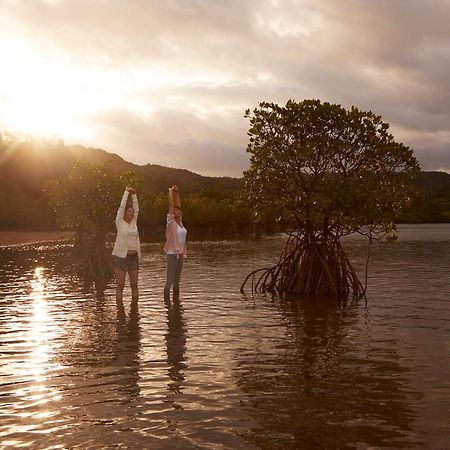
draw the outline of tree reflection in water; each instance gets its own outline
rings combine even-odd
[[[406,377],[408,370],[400,365],[395,347],[385,341],[372,339],[367,325],[357,303],[315,297],[298,299],[273,299],[273,305],[281,314],[286,326],[285,338],[277,347],[265,350],[263,341],[238,359],[238,383],[245,396],[244,409],[259,424],[246,435],[249,441],[262,448],[299,448],[306,449],[333,448],[377,446],[402,447],[413,444],[408,438],[416,415],[410,406],[413,394],[407,383]],[[350,333],[359,326],[358,336],[366,336],[365,342],[356,341]]]

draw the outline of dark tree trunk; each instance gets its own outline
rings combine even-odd
[[[114,274],[111,252],[106,243],[106,237],[103,233],[94,235],[79,231],[75,234],[74,243],[75,271],[78,277],[88,284],[94,282],[96,283],[110,280]]]
[[[323,295],[346,296],[350,294],[359,297],[364,295],[364,289],[338,239],[326,239],[297,232],[290,234],[279,260],[277,264],[272,267],[259,269],[250,273],[242,283],[241,292],[243,292],[246,284],[251,278],[252,282],[252,289],[256,292],[266,292],[282,294],[313,295]]]

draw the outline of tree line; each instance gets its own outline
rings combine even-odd
[[[104,234],[113,231],[116,211],[125,187],[132,186],[136,189],[140,205],[139,226],[141,237],[148,240],[160,239],[164,234],[168,205],[167,190],[163,192],[155,192],[147,191],[143,188],[144,182],[139,176],[132,172],[126,172],[117,176],[103,166],[93,166],[85,162],[78,162],[66,178],[46,181],[44,187],[51,209],[56,216],[56,225],[62,229],[82,230],[90,233],[90,228]],[[205,190],[193,195],[183,191],[183,215],[191,236],[214,237],[249,232],[252,228],[248,210],[240,201],[238,191],[232,197],[213,190]]]
[[[176,181],[183,193],[183,208],[186,224],[190,230],[190,235],[213,237],[254,231],[256,226],[261,231],[276,230],[278,217],[271,217],[271,210],[259,217],[255,226],[253,214],[241,201],[241,180],[236,178],[204,177],[185,170],[167,168],[154,165],[138,166],[127,162],[116,155],[97,149],[90,149],[79,146],[67,146],[60,140],[41,140],[19,137],[3,131],[0,136],[0,230],[54,230],[71,227],[68,221],[59,219],[54,205],[56,196],[51,189],[56,180],[67,180],[76,171],[86,170],[99,171],[115,180],[113,190],[107,200],[113,210],[107,225],[113,230],[114,215],[126,180],[134,181],[138,190],[141,207],[139,222],[145,239],[156,239],[161,238],[165,223],[165,215],[167,211],[167,187]],[[450,222],[450,174],[439,172],[420,172],[415,181],[416,191],[412,204],[397,217],[397,223],[437,223]]]
[[[185,222],[192,236],[212,237],[252,231],[248,210],[241,204],[239,196],[241,180],[228,177],[204,177],[182,169],[174,169],[153,165],[139,166],[126,162],[116,155],[97,149],[87,149],[80,146],[66,146],[60,141],[24,139],[4,133],[0,135],[0,230],[41,230],[74,229],[83,225],[79,221],[83,218],[104,217],[105,225],[109,231],[114,231],[114,220],[116,211],[125,186],[134,186],[138,192],[140,207],[139,228],[145,239],[160,239],[164,234],[167,210],[167,188],[176,182],[182,191]]]

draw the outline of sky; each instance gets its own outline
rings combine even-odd
[[[240,177],[250,163],[246,152],[248,123],[243,114],[263,100],[283,104],[289,99],[300,100],[312,98],[373,111],[390,123],[395,139],[413,148],[423,170],[450,170],[450,0],[83,0],[0,0],[0,130],[57,137],[68,143],[103,148],[137,164],[150,163],[191,170],[204,175]]]

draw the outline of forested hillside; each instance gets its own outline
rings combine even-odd
[[[66,177],[73,168],[76,162],[81,160],[93,165],[104,165],[112,174],[121,175],[127,172],[132,172],[137,180],[140,197],[145,208],[152,211],[143,214],[143,226],[153,227],[164,223],[164,216],[167,188],[174,183],[178,184],[183,194],[186,219],[192,227],[201,230],[212,228],[238,230],[248,226],[249,218],[247,212],[238,205],[237,196],[240,189],[240,179],[227,177],[205,177],[184,169],[170,168],[152,164],[141,166],[126,161],[117,155],[95,148],[87,148],[76,145],[66,145],[61,141],[20,140],[4,132],[0,137],[0,230],[44,230],[55,229],[59,227],[53,210],[49,205],[46,187],[48,180]],[[415,223],[422,222],[450,222],[450,174],[439,172],[421,172],[416,180],[417,195],[412,206],[399,217],[399,222]]]
[[[55,216],[48,203],[48,198],[45,186],[47,181],[67,176],[77,161],[84,161],[90,164],[104,166],[113,174],[119,175],[129,172],[133,172],[138,180],[138,189],[142,194],[146,193],[145,199],[148,203],[150,197],[159,204],[161,211],[165,206],[165,197],[168,187],[174,183],[178,184],[187,202],[186,206],[194,208],[193,214],[201,215],[207,202],[211,215],[218,216],[211,209],[212,204],[233,200],[240,187],[240,179],[226,177],[205,177],[184,169],[170,168],[152,164],[141,166],[133,164],[124,160],[116,154],[112,154],[100,149],[64,145],[62,141],[21,141],[12,136],[2,135],[0,141],[0,229],[6,230],[25,229],[39,230],[57,228]],[[198,220],[204,224],[208,217],[203,217]],[[218,217],[210,217],[209,220],[216,222]]]
[[[408,223],[443,223],[450,222],[450,174],[443,172],[426,172],[422,171],[418,175],[415,181],[417,189],[417,194],[411,207],[399,217],[399,222]]]

